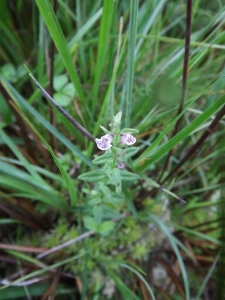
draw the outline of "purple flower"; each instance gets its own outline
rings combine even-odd
[[[120,143],[123,144],[131,145],[135,143],[136,142],[136,138],[134,137],[130,134],[121,134],[120,137]]]
[[[118,160],[117,161],[117,165],[119,169],[124,169],[125,168],[125,164],[122,162]]]
[[[98,148],[101,150],[106,150],[111,148],[112,147],[111,142],[112,142],[113,136],[109,134],[107,134],[103,136],[99,139],[96,138],[95,140]]]

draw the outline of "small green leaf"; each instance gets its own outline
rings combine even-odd
[[[107,221],[103,222],[100,226],[99,231],[100,234],[104,236],[108,236],[113,228],[115,227],[115,223],[111,221]]]
[[[93,213],[95,221],[99,224],[102,222],[103,214],[103,209],[102,205],[98,205],[93,208]]]
[[[121,111],[115,116],[114,117],[114,123],[120,123],[121,122],[122,112]]]
[[[98,182],[104,180],[106,178],[106,174],[103,171],[99,170],[95,170],[88,172],[80,175],[79,177],[78,175],[78,179],[91,182]]]
[[[85,217],[84,220],[84,224],[86,228],[90,230],[97,231],[98,227],[99,224],[97,223],[93,217]]]
[[[62,107],[66,107],[71,103],[71,99],[70,97],[66,95],[61,92],[57,92],[59,93],[55,93],[54,96],[55,101]]]
[[[131,128],[124,128],[121,130],[121,134],[132,134],[140,132],[139,131],[139,130]]]
[[[121,156],[120,156],[119,160],[121,161],[125,161],[135,155],[139,150],[139,148],[137,147],[128,147],[130,148],[126,148]]]
[[[65,85],[61,91],[62,93],[71,97],[73,97],[75,95],[76,91],[74,87],[73,83],[67,83],[69,84]]]
[[[16,75],[17,80],[24,77],[26,74],[27,76],[27,71],[23,65],[21,65],[17,68]]]
[[[112,196],[104,198],[103,199],[104,202],[107,203],[114,204],[121,203],[123,200],[123,198],[120,198],[119,195],[117,196]],[[115,193],[116,195],[118,194],[116,193]]]
[[[116,187],[116,192],[120,194],[121,192],[121,181],[120,170],[118,168],[114,168],[112,169],[108,169],[107,172],[106,172],[109,178],[109,183],[115,185]]]
[[[126,181],[133,181],[139,179],[139,175],[129,172],[126,170],[120,170],[120,172],[121,180]]]
[[[88,202],[88,205],[93,206],[97,205],[98,204],[102,203],[102,199],[98,196],[100,195],[96,195],[96,196],[91,197]]]
[[[107,134],[112,134],[111,131],[107,130],[104,126],[100,125],[100,128]]]
[[[102,155],[97,157],[92,161],[94,165],[95,164],[105,164],[107,161],[108,163],[111,158],[112,160],[112,156],[111,152],[106,152]]]
[[[1,68],[0,72],[3,76],[4,77],[11,82],[15,82],[16,80],[16,70],[14,66],[12,64],[8,63],[4,65]]]
[[[68,79],[66,75],[64,74],[60,75],[54,76],[53,81],[53,86],[56,91],[60,91],[63,87],[68,81]]]

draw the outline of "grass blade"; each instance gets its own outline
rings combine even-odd
[[[157,161],[161,158],[168,153],[169,149],[170,150],[180,142],[186,138],[202,124],[210,118],[221,106],[225,104],[225,96],[223,96],[219,99],[208,108],[199,116],[186,127],[182,130],[175,136],[172,138],[165,144],[161,146],[157,149],[155,149],[151,153],[148,148],[141,156],[138,160],[140,161],[142,159],[150,158],[150,159],[144,162],[142,166],[137,167],[137,162],[135,162],[135,166],[136,166],[138,171],[143,171],[148,168],[148,166]],[[152,155],[150,154],[153,153]]]
[[[47,0],[36,0],[37,5],[43,18],[46,25],[53,40],[55,45],[59,52],[66,68],[71,79],[83,104],[85,103],[85,100],[83,90],[77,73],[72,60],[66,40],[63,34],[50,2]]]
[[[184,287],[185,285],[186,299],[189,300],[190,300],[190,292],[188,276],[183,260],[178,247],[176,241],[173,236],[168,229],[168,227],[159,219],[154,215],[152,214],[150,214],[150,216],[155,222],[166,236],[171,244],[172,247],[176,255],[180,265],[181,271],[183,277]]]
[[[100,32],[98,46],[97,62],[96,65],[94,82],[93,93],[92,107],[92,111],[96,111],[96,105],[100,79],[106,55],[108,43],[111,24],[113,11],[113,0],[103,1],[103,15],[102,13]]]
[[[133,85],[134,73],[135,63],[134,65],[135,57],[135,46],[136,44],[137,26],[138,4],[139,0],[133,0],[132,2],[131,0],[130,19],[129,29],[128,42],[128,60],[127,81],[127,89],[126,102],[126,106],[125,127],[130,127],[130,119],[131,109],[132,93]]]

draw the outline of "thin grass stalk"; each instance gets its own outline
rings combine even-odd
[[[138,9],[138,5],[139,1],[137,0],[133,0],[132,2],[131,0],[130,17],[129,29],[128,40],[128,58],[127,79],[127,84],[126,103],[125,112],[126,110],[125,119],[125,127],[129,127],[130,125],[131,106],[132,102],[132,94],[134,75],[135,63],[134,65],[135,59],[135,50],[137,31],[137,23]]]
[[[47,64],[46,65],[48,77],[49,84],[48,89],[48,93],[52,96],[53,96],[54,90],[53,84],[54,66],[54,57],[55,47],[53,42],[51,38],[50,45],[49,49],[48,47],[48,41],[46,37],[45,42],[46,51],[45,52],[46,58],[49,57],[46,60]],[[55,127],[56,127],[56,122],[53,108],[52,107],[48,101],[48,106],[50,119],[50,123]],[[50,145],[53,150],[53,151],[57,151],[57,141],[54,135],[50,133]],[[58,1],[54,0],[52,2],[54,12],[56,13],[57,9],[57,2]]]
[[[182,92],[181,99],[177,114],[178,115],[182,112],[184,104],[186,90],[186,86],[188,73],[189,50],[190,46],[191,26],[192,8],[192,0],[187,0],[186,13],[187,16],[186,21],[186,30],[185,45],[185,49],[183,66],[182,87]],[[158,182],[161,183],[161,180],[164,174],[167,169],[169,164],[170,158],[173,152],[172,148],[169,152],[164,165],[163,168],[162,172],[159,178],[158,177]],[[176,135],[179,130],[180,125],[183,118],[183,114],[178,120],[175,125],[175,128],[172,134],[172,137]]]

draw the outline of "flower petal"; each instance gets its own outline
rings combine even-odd
[[[122,162],[118,160],[117,161],[117,165],[119,169],[124,169],[125,168],[125,164]]]
[[[113,135],[107,134],[102,137],[103,138],[104,138],[108,140],[109,142],[110,143],[111,143],[113,139]]]
[[[111,136],[107,134],[108,135],[106,135],[102,137],[100,138],[102,139],[97,139],[97,138],[95,139],[97,146],[100,150],[104,150],[103,151],[108,149],[112,147],[111,143],[112,139],[112,137]]]
[[[120,139],[121,144],[133,145],[136,141],[136,138],[134,137],[130,134],[122,134],[120,135],[121,141]]]

